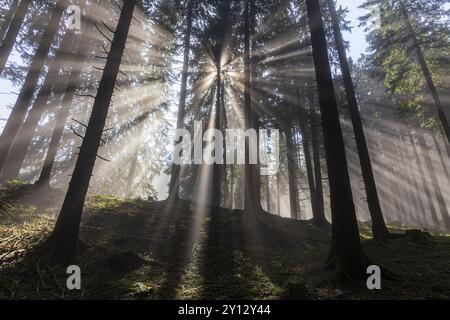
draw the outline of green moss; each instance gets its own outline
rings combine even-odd
[[[87,200],[86,205],[86,211],[90,213],[97,214],[111,213],[126,214],[130,214],[132,215],[148,206],[148,202],[141,200],[128,200],[110,195],[90,195]]]
[[[120,208],[126,203],[125,200],[113,196],[107,195],[93,195],[88,198],[88,199],[86,203],[86,207],[87,207],[90,213],[99,213],[106,210],[110,211],[114,211]]]

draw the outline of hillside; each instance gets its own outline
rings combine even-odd
[[[333,274],[322,269],[329,249],[329,232],[312,227],[308,223],[270,216],[263,217],[257,221],[245,216],[242,211],[208,208],[204,217],[195,210],[195,204],[182,201],[174,208],[167,208],[166,203],[119,199],[109,196],[90,196],[81,227],[80,255],[78,263],[82,271],[83,292],[65,291],[66,274],[62,268],[51,268],[41,256],[41,245],[53,227],[57,206],[52,206],[48,200],[36,205],[37,196],[14,201],[9,213],[15,218],[2,217],[0,227],[0,299],[53,299],[58,298],[81,299],[328,299],[409,299],[414,298],[445,299],[450,297],[450,236],[435,235],[428,241],[415,242],[413,238],[396,239],[386,243],[373,243],[367,230],[363,229],[363,244],[365,251],[372,259],[386,268],[402,276],[402,281],[382,281],[383,290],[371,292],[365,288],[338,284],[333,278]]]

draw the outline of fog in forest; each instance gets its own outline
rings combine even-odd
[[[339,235],[352,234],[343,241],[357,253],[358,230],[368,230],[375,239],[390,239],[389,231],[416,229],[438,234],[450,233],[450,128],[449,64],[450,42],[448,1],[407,0],[403,1],[283,0],[202,1],[198,0],[110,1],[80,0],[0,0],[0,171],[1,195],[11,207],[30,200],[53,201],[49,216],[57,222],[50,238],[50,256],[65,259],[76,254],[79,229],[94,211],[125,203],[154,206],[169,215],[175,208],[190,211],[186,244],[192,252],[201,241],[204,223],[214,219],[211,211],[242,213],[248,223],[263,223],[264,227],[252,227],[249,237],[263,238],[268,219],[298,220],[319,229],[333,225],[331,265],[336,265],[343,248],[339,246]],[[195,138],[200,120],[202,124],[201,132],[256,129],[257,143],[243,139],[242,148],[247,154],[255,146],[269,157],[278,156],[279,170],[266,175],[261,164],[241,164],[173,163],[174,149],[183,140],[176,132],[183,129]],[[200,145],[193,141],[182,151],[184,155],[197,152],[211,152],[212,136],[200,137]],[[155,230],[157,235],[170,234],[164,228],[170,219],[162,214]],[[32,192],[35,198],[26,193],[9,196],[16,185]],[[109,204],[93,205],[97,196],[107,197]],[[262,136],[261,129],[270,133]]]

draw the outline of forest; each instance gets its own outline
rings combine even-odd
[[[450,30],[450,0],[0,0],[0,300],[450,300]]]

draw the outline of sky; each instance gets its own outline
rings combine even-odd
[[[358,27],[359,23],[359,19],[358,18],[368,13],[366,10],[358,8],[363,2],[363,0],[337,0],[338,5],[349,10],[347,20],[351,21],[352,33],[346,32],[343,35],[346,41],[350,41],[350,55],[353,59],[355,61],[364,53],[368,45],[365,37],[364,28]]]
[[[350,55],[355,62],[367,48],[367,44],[363,28],[358,27],[359,22],[358,18],[366,13],[366,11],[358,8],[364,0],[337,0],[338,5],[348,9],[349,11],[347,19],[350,21],[353,29],[351,33],[347,32],[343,34],[345,40],[350,41]],[[5,123],[4,119],[8,118],[10,113],[8,106],[13,105],[17,97],[18,96],[9,92],[19,92],[20,88],[14,88],[9,81],[0,78],[0,133],[3,129]],[[12,58],[14,60],[14,53]]]

